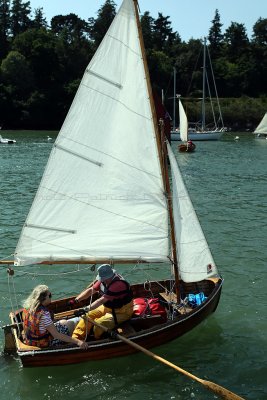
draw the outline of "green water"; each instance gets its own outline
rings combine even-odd
[[[266,203],[267,183],[267,141],[257,140],[250,134],[239,134],[240,140],[236,142],[233,134],[226,134],[222,141],[214,142],[196,142],[196,152],[192,154],[177,154],[177,143],[173,143],[181,169],[218,267],[225,280],[221,300],[215,314],[190,333],[153,351],[175,364],[197,376],[217,383],[247,399],[262,400],[267,399],[266,332],[267,328],[266,315],[267,298],[266,267],[267,207]],[[142,354],[111,360],[62,367],[23,369],[16,357],[1,355],[0,362],[1,383],[0,399],[72,399],[127,400],[152,399],[206,400],[219,398],[199,384]],[[0,258],[5,258],[13,253],[22,225],[30,206],[52,146],[47,140],[47,134],[55,140],[55,134],[45,133],[3,132],[3,136],[17,139],[17,144],[9,146],[0,145]],[[92,273],[86,266],[80,267],[80,271],[63,275],[63,267],[38,267],[36,276],[30,267],[16,270],[14,279],[9,278],[3,265],[0,269],[0,325],[8,324],[8,312],[25,298],[31,289],[40,282],[48,284],[55,298],[78,293],[92,278]],[[129,275],[135,280],[142,274],[138,269]],[[3,350],[3,333],[0,332],[0,345]]]

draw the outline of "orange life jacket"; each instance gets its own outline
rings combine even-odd
[[[25,344],[32,346],[42,347],[48,347],[53,336],[47,331],[41,334],[39,328],[40,320],[45,311],[51,312],[45,307],[40,305],[36,312],[30,312],[26,309],[23,310],[23,324],[25,336],[25,341],[24,339]]]

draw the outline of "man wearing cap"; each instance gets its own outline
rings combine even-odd
[[[98,273],[97,280],[91,287],[87,288],[76,297],[75,303],[88,298],[98,291],[101,296],[88,307],[89,311],[87,315],[90,318],[109,329],[112,329],[116,325],[130,319],[133,313],[133,295],[129,283],[122,278],[109,264],[104,264],[98,267]],[[87,321],[87,327],[84,319],[81,319],[77,325],[72,335],[73,338],[81,339],[85,339],[87,334],[89,334],[92,324]],[[100,338],[103,332],[101,328],[94,326],[94,335],[96,339]]]

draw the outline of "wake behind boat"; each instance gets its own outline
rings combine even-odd
[[[64,264],[67,272],[73,264],[95,264],[110,263],[120,273],[121,264],[127,269],[145,266],[144,277],[137,283],[131,285],[134,298],[155,299],[165,311],[164,318],[157,312],[132,318],[117,328],[121,334],[138,344],[147,348],[158,346],[189,332],[215,311],[219,301],[222,287],[222,281],[185,186],[173,152],[163,133],[159,131],[148,72],[136,0],[124,0],[114,20],[85,72],[73,102],[53,147],[37,193],[21,233],[15,252],[14,269],[36,264],[49,265]],[[87,338],[89,349],[85,350],[69,344],[44,348],[29,346],[23,342],[22,310],[10,310],[11,324],[5,327],[6,351],[15,350],[24,366],[63,365],[127,355],[137,350],[115,336],[104,336],[99,340],[94,339],[89,332]],[[62,299],[53,301],[51,305],[56,320],[73,315],[78,306],[70,307],[68,302],[74,296],[67,296]],[[154,276],[155,264],[161,272],[161,278],[157,281]],[[171,174],[172,191],[170,187],[169,173]],[[87,299],[82,306],[91,304]]]

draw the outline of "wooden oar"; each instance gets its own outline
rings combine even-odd
[[[163,358],[159,356],[127,338],[115,332],[112,332],[112,337],[114,336],[124,342],[149,356],[158,361],[172,368],[181,373],[198,382],[224,399],[229,400],[245,400],[245,399],[223,387],[210,381],[204,380],[188,372],[174,364]],[[104,326],[98,323],[87,316],[83,318],[85,318],[91,323],[97,326],[106,332],[110,332],[110,330]]]

